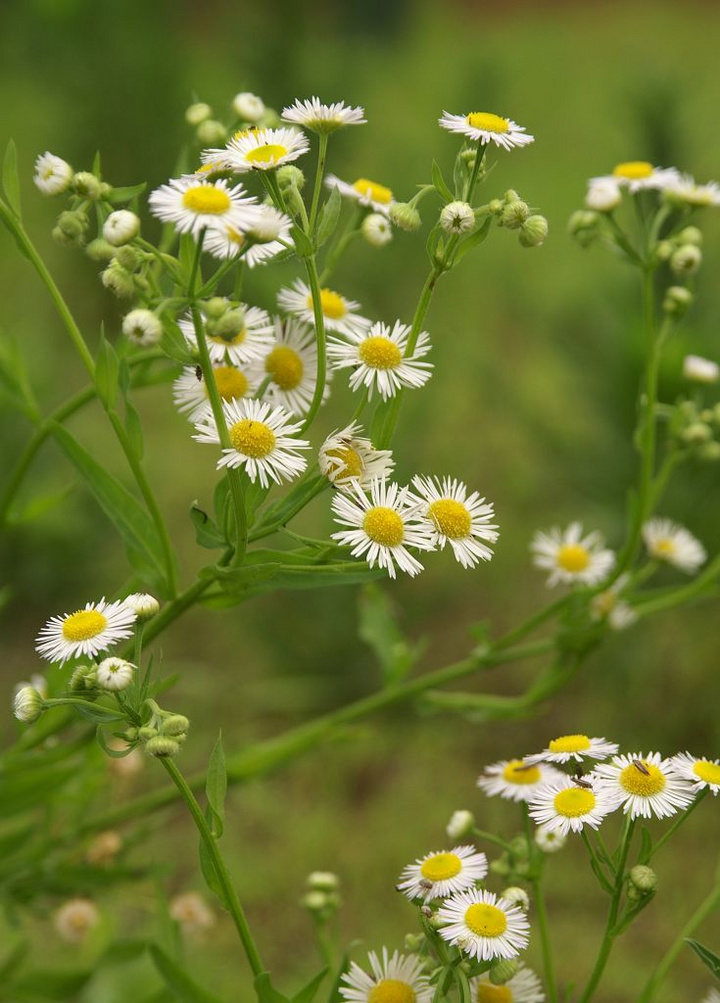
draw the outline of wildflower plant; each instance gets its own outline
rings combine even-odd
[[[580,1003],[591,1000],[615,940],[655,894],[652,857],[706,794],[720,789],[717,760],[618,752],[606,739],[573,734],[552,740],[544,751],[490,765],[477,783],[484,792],[517,803],[523,833],[510,840],[476,829],[469,811],[456,813],[451,823],[453,849],[428,852],[402,871],[399,887],[414,904],[418,928],[405,949],[370,953],[367,966],[337,959],[328,945],[328,926],[341,901],[333,874],[312,875],[302,903],[313,919],[326,968],[291,998],[274,987],[221,847],[227,786],[263,773],[322,743],[341,725],[422,695],[427,704],[483,722],[524,716],[564,687],[609,634],[717,588],[720,560],[660,509],[663,492],[680,463],[719,458],[720,410],[706,395],[717,378],[717,365],[694,357],[684,365],[694,391],[672,404],[658,400],[658,371],[663,348],[692,304],[694,277],[702,263],[700,211],[720,203],[716,184],[700,185],[674,169],[632,161],[590,181],[586,206],[571,219],[570,230],[583,246],[603,245],[642,275],[647,354],[636,431],[640,467],[624,538],[611,550],[595,527],[540,528],[530,544],[535,564],[562,594],[500,637],[480,628],[467,658],[418,674],[419,646],[403,638],[379,581],[422,572],[424,555],[442,550],[471,576],[482,575],[504,529],[491,501],[457,469],[409,472],[393,443],[405,395],[420,393],[434,373],[431,303],[441,279],[489,240],[517,239],[523,248],[539,248],[548,236],[547,220],[515,190],[493,191],[494,159],[519,156],[535,140],[525,127],[492,112],[442,113],[437,150],[454,154],[450,174],[433,161],[424,182],[402,193],[364,175],[349,181],[328,172],[329,152],[347,127],[368,126],[363,108],[298,99],[279,114],[245,91],[232,99],[232,117],[222,122],[199,100],[185,112],[196,139],[196,158],[146,197],[144,184],[117,188],[103,177],[99,158],[83,172],[49,151],[36,158],[35,183],[41,195],[66,200],[51,234],[62,245],[88,255],[124,315],[91,346],[24,225],[13,144],[6,149],[0,216],[49,297],[87,375],[88,385],[45,416],[34,398],[19,350],[4,346],[0,362],[7,397],[34,429],[0,497],[0,521],[10,528],[17,495],[41,445],[51,438],[123,540],[133,584],[99,600],[80,595],[69,612],[51,613],[37,634],[36,655],[50,663],[47,682],[21,683],[12,700],[15,717],[28,727],[2,758],[20,779],[8,785],[7,810],[29,820],[20,838],[4,841],[5,898],[14,911],[28,906],[43,860],[67,866],[73,838],[105,838],[86,856],[88,871],[73,873],[74,897],[62,903],[63,881],[53,888],[56,930],[71,943],[100,930],[92,869],[118,867],[128,844],[115,831],[181,798],[199,832],[203,878],[240,937],[259,1003],[311,1003],[325,977],[334,979],[330,998],[379,1003],[559,1000],[540,885],[546,857],[574,837],[584,842],[594,875],[611,900],[607,929]],[[226,752],[218,738],[206,775],[186,777],[177,761],[192,732],[189,717],[174,709],[152,645],[185,611],[198,604],[237,607],[268,591],[334,586],[363,586],[363,632],[383,670],[378,691],[250,748]],[[213,558],[187,583],[147,471],[136,395],[152,384],[165,384],[179,412],[174,453],[190,463],[194,450],[209,449],[217,467],[212,499],[189,501],[189,530]],[[412,317],[376,316],[373,305],[356,302],[353,288],[335,288],[334,271],[349,243],[361,237],[372,254],[396,239],[418,239],[424,216],[429,267]],[[94,730],[119,784],[128,782],[144,755],[168,773],[168,787],[97,810],[93,793],[66,818],[70,840],[34,827],[31,820],[70,780]],[[125,458],[133,488],[112,474],[65,425],[93,401],[99,402]],[[529,688],[510,697],[445,688],[484,669],[542,658]],[[161,979],[184,999],[215,999],[157,942],[149,950]],[[167,915],[183,930],[207,931],[216,915],[194,892],[175,895]],[[288,263],[298,274],[277,289],[273,312],[255,302],[255,274]],[[320,539],[297,533],[292,522],[316,500],[327,527]],[[537,926],[545,965],[542,976],[518,961]],[[347,406],[343,429],[327,428],[322,408],[331,391]],[[639,818],[678,816],[658,842],[646,835]],[[600,833],[618,812],[626,819],[615,852],[607,849]],[[19,998],[25,998],[21,959],[4,969]],[[674,585],[647,587],[664,562]],[[663,962],[640,999],[650,1001],[664,974]],[[82,741],[52,744],[80,721]],[[470,837],[503,851],[491,864]],[[634,230],[623,211],[645,199]],[[703,916],[720,901],[717,882],[701,910]],[[712,968],[718,961],[707,948],[695,948]],[[633,833],[643,832],[631,865]],[[486,887],[500,876],[510,887]]]

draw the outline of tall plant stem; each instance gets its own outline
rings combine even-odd
[[[328,133],[320,133],[317,165],[309,222],[309,235],[311,238],[315,231],[320,193],[322,189],[322,184],[324,173],[328,142]]]

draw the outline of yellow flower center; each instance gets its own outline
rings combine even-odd
[[[240,344],[245,340],[247,334],[247,330],[244,326],[240,331],[233,335],[226,336],[220,335],[208,335],[209,340],[217,344],[234,346]]]
[[[226,236],[228,240],[235,244],[240,248],[245,244],[245,238],[243,234],[231,227],[226,227]]]
[[[523,760],[510,760],[504,769],[503,774],[503,778],[510,783],[521,785],[528,785],[536,783],[540,781],[541,777],[540,769],[536,766],[527,767]]]
[[[587,736],[580,734],[574,734],[560,737],[550,741],[549,746],[550,751],[554,753],[568,753],[584,751],[590,748],[590,740]]]
[[[68,641],[75,642],[85,640],[97,636],[107,627],[108,622],[106,617],[96,610],[80,610],[68,616],[64,621],[62,627],[63,637]]]
[[[573,573],[578,573],[584,571],[588,566],[590,562],[590,555],[587,549],[579,544],[566,544],[561,546],[558,550],[556,558],[557,565],[564,570]]]
[[[499,986],[492,985],[491,983],[479,983],[477,991],[477,1003],[513,1003],[514,998],[512,991],[507,985]]]
[[[361,361],[372,368],[385,370],[398,367],[402,360],[402,353],[396,344],[388,338],[381,336],[370,336],[363,341],[359,347],[358,354]]]
[[[630,180],[639,180],[647,178],[652,175],[654,170],[653,165],[645,161],[633,161],[629,162],[623,162],[617,165],[612,172],[614,176]]]
[[[467,115],[467,122],[473,128],[489,132],[502,134],[508,132],[509,128],[509,121],[506,119],[491,113],[481,112],[474,112]]]
[[[399,514],[389,507],[377,506],[368,510],[363,519],[363,530],[370,539],[382,546],[393,547],[401,544],[404,537],[404,526],[403,521]]]
[[[632,794],[647,797],[657,794],[666,787],[666,778],[658,767],[645,761],[641,761],[645,771],[639,769],[633,762],[623,769],[619,778],[621,785],[626,791]]]
[[[449,879],[459,874],[462,868],[462,864],[460,859],[455,853],[438,853],[425,860],[421,866],[421,873],[423,877],[430,881],[435,882]]]
[[[500,936],[507,929],[507,921],[504,911],[488,903],[475,903],[469,907],[465,913],[464,919],[465,923],[473,933],[479,936],[492,938]]]
[[[327,288],[321,290],[320,298],[321,300],[321,307],[323,314],[331,319],[341,319],[347,312],[344,298],[337,293]],[[309,309],[313,310],[313,303],[312,296],[308,296],[307,301],[307,305]]]
[[[693,767],[693,772],[699,779],[711,784],[715,784],[720,785],[720,765],[706,760],[700,760],[695,763]]]
[[[273,349],[266,358],[265,368],[275,384],[282,390],[290,390],[296,388],[300,383],[303,377],[304,368],[302,360],[296,351],[287,346],[280,345]]]
[[[211,174],[215,172],[220,172],[226,170],[223,164],[218,161],[213,162],[209,162],[200,166],[196,169],[195,174]]]
[[[471,518],[469,512],[463,504],[451,498],[445,498],[431,503],[428,514],[440,532],[450,539],[457,539],[466,537],[470,534],[471,526]]]
[[[392,979],[383,979],[372,988],[368,996],[368,1003],[416,1003],[416,993],[409,984],[400,980]]]
[[[358,452],[350,446],[342,446],[328,451],[326,455],[331,458],[340,460],[344,467],[341,473],[344,478],[360,478],[364,470],[364,466],[361,458]]]
[[[653,553],[660,558],[665,558],[673,556],[675,553],[677,548],[674,540],[670,538],[662,538],[655,541],[653,545]]]
[[[392,191],[388,188],[365,178],[360,178],[353,183],[352,187],[357,191],[360,196],[367,198],[375,202],[385,205],[389,204],[393,199]]]
[[[561,791],[554,797],[554,806],[559,815],[569,818],[574,818],[585,815],[596,806],[596,798],[591,790],[572,787]]]
[[[251,458],[262,458],[268,455],[275,447],[276,437],[272,430],[263,422],[246,418],[237,422],[229,429],[229,433],[232,445],[237,451]]]
[[[238,369],[232,366],[220,366],[213,369],[216,386],[221,397],[226,400],[244,397],[247,392],[248,388],[248,380],[244,373]],[[206,397],[208,396],[206,387],[204,387]]]
[[[247,152],[245,156],[246,160],[254,164],[271,166],[287,155],[288,151],[284,146],[277,144],[265,144],[252,149]]]
[[[187,189],[182,198],[183,207],[195,213],[220,215],[227,212],[231,207],[231,200],[228,194],[223,189],[207,185],[199,185]]]

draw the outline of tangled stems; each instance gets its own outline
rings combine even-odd
[[[549,927],[542,886],[543,873],[546,861],[544,855],[539,855],[538,869],[531,869],[530,883],[532,888],[538,926],[540,934],[543,963],[549,1003],[558,1003],[557,989],[552,951],[549,935]],[[532,836],[530,816],[527,809],[527,805],[523,805],[523,818],[528,847],[532,852],[534,845]]]

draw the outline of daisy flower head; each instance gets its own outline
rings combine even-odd
[[[417,860],[403,869],[397,888],[411,900],[421,898],[426,902],[439,898],[443,898],[471,887],[486,876],[488,869],[487,859],[484,853],[476,851],[473,845],[461,845],[450,851],[433,852]]]
[[[382,322],[377,322],[367,329],[345,332],[346,341],[331,337],[328,342],[327,353],[334,369],[353,368],[348,385],[354,391],[365,385],[370,399],[376,388],[384,400],[395,395],[401,387],[422,387],[430,378],[433,364],[421,360],[430,350],[429,335],[425,332],[420,332],[411,356],[406,356],[410,327],[396,320],[392,328]]]
[[[290,230],[292,223],[288,216],[269,206],[259,206],[252,219],[247,220],[244,231],[227,224],[207,231],[203,248],[214,257],[224,259],[233,258],[243,252],[242,260],[250,269],[267,262],[285,250],[290,238]]]
[[[559,737],[551,740],[547,748],[540,753],[525,757],[525,762],[533,764],[544,761],[545,762],[565,763],[570,762],[580,763],[586,759],[602,760],[616,754],[619,748],[617,743],[607,741],[603,738],[594,738],[581,734],[573,734]]]
[[[39,633],[36,640],[36,651],[46,660],[63,664],[74,657],[94,658],[99,653],[108,649],[118,642],[131,636],[137,618],[135,612],[121,601],[107,603],[103,597],[98,603],[88,602],[84,608],[69,614],[51,617]]]
[[[484,973],[470,980],[471,1000],[475,1003],[544,1003],[546,997],[538,976],[529,968],[519,964],[516,974],[501,986],[497,986],[491,983],[489,973]]]
[[[579,832],[586,826],[597,829],[605,816],[617,808],[617,803],[610,794],[599,786],[592,784],[592,775],[588,775],[580,784],[571,777],[565,776],[538,791],[529,799],[528,808],[530,816],[547,831],[559,831],[563,836],[571,832]]]
[[[437,917],[448,925],[439,928],[440,935],[446,940],[455,945],[463,952],[484,962],[496,958],[514,958],[527,946],[529,937],[529,923],[522,909],[489,891],[472,888],[458,893],[447,899],[437,912]]]
[[[676,168],[659,168],[646,161],[630,161],[617,164],[610,175],[606,175],[590,179],[591,187],[601,181],[613,181],[633,194],[641,190],[650,189],[660,190],[672,186],[677,182],[679,176]]]
[[[173,223],[179,233],[191,233],[196,240],[202,230],[228,225],[241,230],[251,222],[257,206],[257,199],[247,195],[241,184],[231,188],[227,180],[210,181],[191,176],[178,179],[172,179],[152,192],[148,200],[151,213],[164,222]]]
[[[668,817],[687,807],[693,799],[694,791],[692,785],[686,780],[678,777],[674,771],[672,759],[662,759],[659,753],[650,753],[646,756],[639,752],[638,754],[616,756],[611,763],[600,763],[595,767],[593,789],[599,795],[609,795],[615,802],[615,807],[623,806],[623,812],[633,818]]]
[[[366,124],[363,107],[350,107],[341,101],[330,104],[323,104],[317,96],[304,100],[297,99],[294,104],[283,109],[281,117],[284,121],[303,127],[320,134],[333,132],[346,126],[353,125]]]
[[[545,854],[553,854],[559,851],[564,847],[567,837],[559,832],[557,829],[552,829],[539,824],[535,832],[534,841],[537,847]]]
[[[256,379],[261,382],[269,377],[269,381],[262,397],[274,404],[279,404],[294,415],[304,415],[309,410],[315,390],[317,373],[317,348],[313,329],[295,318],[275,318],[275,344],[254,371]],[[326,381],[323,398],[327,397],[329,389]]]
[[[405,956],[396,951],[390,957],[387,948],[383,947],[381,959],[375,952],[369,952],[368,957],[372,974],[368,974],[353,961],[349,970],[342,977],[343,984],[338,989],[340,996],[351,1003],[431,1003],[434,996],[435,988],[431,986],[425,974],[421,960],[415,956]]]
[[[677,776],[690,782],[693,786],[695,793],[708,788],[716,796],[720,791],[720,760],[699,759],[692,756],[688,751],[672,757],[670,761],[673,771]]]
[[[35,167],[34,183],[43,195],[51,196],[64,192],[71,184],[74,174],[73,168],[63,159],[46,151],[37,157]]]
[[[91,931],[100,922],[100,915],[96,906],[92,901],[82,898],[75,898],[67,901],[53,913],[53,926],[61,939],[70,943],[82,943]]]
[[[689,381],[706,384],[712,384],[717,382],[720,378],[720,367],[717,362],[698,356],[692,354],[685,357],[683,361],[683,377]]]
[[[253,170],[273,170],[285,164],[293,162],[308,151],[309,145],[307,138],[298,129],[281,127],[277,129],[255,129],[243,130],[235,134],[224,150],[211,149],[203,153],[202,158],[204,162],[221,162],[236,173],[244,173]]]
[[[97,669],[97,682],[102,689],[114,691],[125,689],[132,683],[135,665],[123,659],[115,657],[108,657],[100,662]]]
[[[675,176],[664,188],[666,196],[669,200],[690,206],[694,208],[700,208],[720,205],[720,185],[716,182],[712,181],[705,184],[697,184],[692,176],[685,174]]]
[[[218,320],[208,319],[205,324],[205,331],[210,357],[214,364],[226,364],[241,366],[260,360],[272,346],[274,341],[274,324],[268,313],[263,309],[240,304],[237,308],[229,311]],[[197,349],[197,339],[192,318],[188,316],[178,322],[187,342],[191,348]]]
[[[348,299],[330,288],[322,288],[320,295],[320,303],[325,329],[347,335],[353,332],[367,329],[371,322],[357,313],[360,304]],[[291,288],[282,288],[278,294],[278,305],[283,310],[314,326],[315,318],[312,295],[309,286],[298,278]]]
[[[539,790],[548,784],[560,780],[564,775],[555,767],[541,762],[531,764],[522,759],[513,759],[508,761],[501,761],[485,768],[483,775],[478,778],[477,785],[488,796],[498,795],[502,798],[519,802],[526,802]]]
[[[666,518],[653,518],[643,525],[642,534],[644,542],[650,556],[657,560],[663,561],[688,574],[694,574],[706,560],[707,555],[704,547],[687,529]]]
[[[597,532],[592,532],[584,536],[580,522],[573,522],[564,531],[555,526],[547,533],[540,531],[536,534],[531,544],[531,549],[534,553],[533,562],[535,566],[550,572],[547,584],[549,588],[560,582],[564,584],[577,582],[584,585],[596,585],[608,576],[615,563],[615,557],[612,551],[604,549],[602,536]]]
[[[223,454],[216,467],[244,467],[251,481],[259,480],[262,487],[268,487],[271,480],[277,483],[295,478],[306,468],[307,460],[299,453],[310,448],[309,442],[294,437],[301,427],[301,423],[291,423],[292,416],[281,407],[272,408],[270,404],[249,398],[239,400],[223,401],[223,410],[232,447],[222,449]],[[221,440],[212,414],[207,414],[195,425],[198,434],[192,436],[199,442],[219,444]]]
[[[605,177],[599,177],[591,180],[588,184],[588,189],[585,199],[585,204],[588,209],[598,212],[610,212],[620,204],[622,197],[622,187],[618,179]]]
[[[637,621],[637,614],[629,604],[620,598],[622,592],[629,582],[630,576],[624,573],[611,585],[604,591],[592,597],[590,604],[590,615],[592,620],[596,622],[605,621],[612,630],[621,630],[627,628]]]
[[[720,1003],[720,993],[717,989],[711,988],[708,993],[703,999],[700,1003]]]
[[[207,388],[201,368],[185,367],[182,373],[173,383],[173,400],[180,413],[185,415],[190,422],[195,423],[211,410]],[[216,364],[213,368],[213,376],[221,399],[226,401],[239,400],[254,393],[256,386],[250,376],[240,368],[232,365]]]
[[[489,112],[472,112],[465,115],[454,115],[444,111],[442,116],[439,120],[439,125],[446,130],[463,135],[470,139],[485,145],[491,142],[507,150],[528,145],[534,141],[534,137],[526,133],[525,128],[517,125],[514,121]]]
[[[366,489],[374,479],[384,479],[390,475],[394,467],[392,451],[375,449],[370,439],[362,436],[362,427],[354,423],[341,430],[333,433],[325,440],[318,453],[318,461],[321,473],[338,489],[347,490],[355,480],[361,488]]]
[[[391,189],[375,181],[362,177],[351,183],[345,181],[332,174],[328,174],[325,180],[326,185],[331,188],[337,188],[341,196],[356,202],[365,207],[370,208],[375,212],[387,216],[390,208],[395,202]]]
[[[350,546],[352,557],[364,557],[370,567],[378,566],[387,570],[391,579],[396,577],[396,566],[413,577],[423,570],[423,565],[409,553],[408,547],[420,550],[432,550],[432,536],[427,524],[417,516],[417,503],[410,498],[408,489],[382,479],[374,479],[369,485],[369,496],[355,480],[347,494],[338,492],[331,501],[335,520],[347,528],[331,535],[342,545]]]
[[[458,562],[465,568],[475,567],[480,560],[491,560],[493,553],[487,543],[494,543],[498,540],[497,525],[491,521],[495,516],[493,505],[475,492],[469,495],[465,484],[453,478],[422,477],[414,476],[412,483],[422,503],[421,511],[435,532],[435,545],[442,549],[449,543]]]

